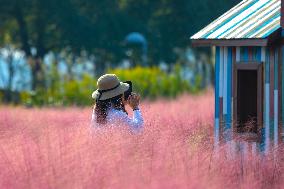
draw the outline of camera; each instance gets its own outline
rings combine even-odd
[[[125,92],[124,93],[124,97],[125,101],[127,101],[132,92],[132,82],[130,81],[126,81],[122,83],[127,83],[129,85],[129,89]]]

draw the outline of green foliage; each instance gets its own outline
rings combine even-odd
[[[117,75],[122,81],[131,80],[133,83],[133,89],[139,93],[144,97],[154,99],[161,96],[164,97],[175,97],[180,94],[187,92],[191,92],[192,93],[197,92],[200,88],[200,82],[193,86],[190,85],[189,82],[183,79],[180,74],[180,66],[177,65],[172,73],[167,73],[155,67],[150,68],[146,68],[138,67],[131,69],[127,70],[123,69],[118,69],[110,70],[109,73],[113,73]]]
[[[81,81],[72,80],[65,83],[61,82],[58,79],[54,84],[54,86],[46,89],[39,89],[34,92],[21,92],[21,100],[25,105],[30,106],[36,105],[39,106],[47,105],[48,106],[67,106],[74,105],[78,106],[89,105],[92,103],[91,94],[92,90],[94,90],[96,86],[95,85],[96,81],[90,77],[86,75]]]
[[[184,48],[188,46],[188,37],[196,32],[217,17],[239,2],[241,0],[232,0],[228,1],[220,0],[204,0],[200,1],[190,0],[157,0],[153,1],[147,0],[74,0],[0,0],[0,26],[1,30],[0,45],[10,42],[16,44],[30,56],[32,47],[37,48],[38,56],[42,56],[50,50],[57,51],[69,47],[75,53],[83,49],[103,59],[98,66],[104,66],[103,62],[108,61],[115,63],[124,56],[123,43],[125,36],[131,32],[136,31],[145,35],[149,45],[149,58],[154,63],[164,59],[167,62],[175,62],[176,57],[172,54],[175,47]],[[4,35],[9,35],[11,39],[7,40],[2,39]]]
[[[158,97],[175,97],[183,93],[188,92],[194,93],[200,90],[200,82],[196,82],[195,86],[191,86],[188,81],[183,80],[180,74],[181,67],[176,66],[172,73],[167,73],[155,67],[149,68],[138,67],[131,69],[116,69],[110,70],[107,72],[117,74],[121,81],[131,80],[133,83],[133,88],[145,98],[154,99]],[[78,106],[91,105],[93,102],[91,95],[92,91],[96,89],[96,80],[87,75],[84,76],[82,80],[61,81],[56,74],[52,74],[49,76],[57,79],[49,78],[53,81],[50,87],[38,89],[34,92],[21,92],[21,101],[27,106],[41,106],[45,105],[50,106],[61,106],[74,105]],[[195,80],[200,81],[200,78]]]

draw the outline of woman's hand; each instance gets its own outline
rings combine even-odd
[[[132,93],[128,98],[128,102],[129,106],[134,110],[139,108],[138,107],[140,102],[140,95],[135,93]]]

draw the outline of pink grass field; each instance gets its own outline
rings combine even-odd
[[[93,189],[114,188],[118,189],[161,188],[191,188],[195,189],[210,188],[216,189],[225,188],[284,188],[284,178],[283,173],[284,163],[283,148],[279,148],[275,158],[271,155],[266,156],[248,153],[245,157],[239,153],[233,157],[224,153],[226,147],[221,147],[218,153],[214,153],[213,146],[214,97],[211,90],[203,95],[195,96],[183,96],[175,100],[159,100],[155,102],[143,102],[141,107],[145,120],[145,127],[143,132],[139,134],[134,134],[120,127],[114,128],[107,128],[98,130],[90,128],[91,108],[43,108],[27,109],[23,107],[14,107],[0,106],[0,189],[20,189],[24,188],[35,189]]]

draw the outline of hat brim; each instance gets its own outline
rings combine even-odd
[[[120,83],[119,87],[116,88],[116,89],[102,93],[102,94],[99,100],[106,100],[117,96],[122,94],[128,90],[129,88],[129,84],[121,82]],[[98,90],[97,90],[92,93],[92,97],[93,99],[97,99],[98,98],[100,94]]]

